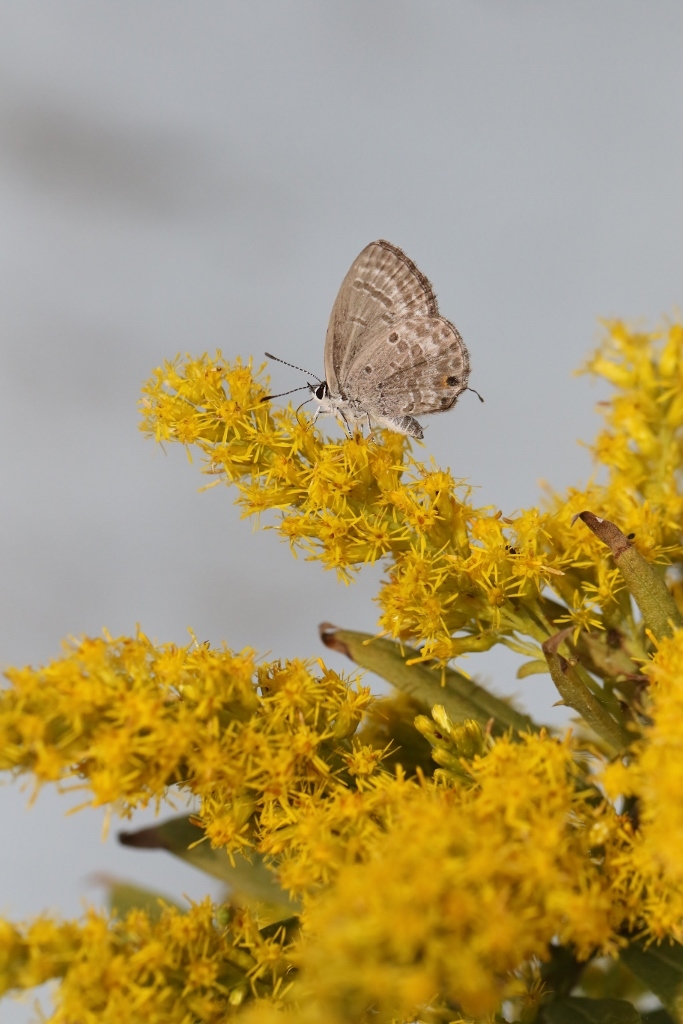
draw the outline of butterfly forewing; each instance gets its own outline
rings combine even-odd
[[[325,367],[326,379],[331,391],[344,393],[346,380],[361,350],[365,351],[369,336],[376,335],[380,328],[389,328],[398,321],[411,315],[420,314],[424,317],[438,317],[436,298],[428,280],[402,250],[382,240],[369,244],[354,261],[341,286],[331,314],[325,345]]]
[[[389,327],[379,325],[357,356],[349,370],[345,385],[349,400],[356,401],[371,414],[389,417],[398,414],[417,415],[445,410],[451,407],[468,384],[469,366],[468,353],[463,341],[453,324],[441,317],[417,315],[403,318]]]

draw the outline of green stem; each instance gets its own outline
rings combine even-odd
[[[601,518],[588,511],[583,511],[573,518],[579,518],[611,549],[614,560],[629,590],[642,614],[645,625],[657,640],[673,635],[673,629],[683,627],[683,618],[662,577],[651,564],[646,561],[616,524]]]
[[[564,704],[576,710],[597,735],[607,742],[615,752],[619,752],[628,746],[631,738],[625,727],[613,718],[598,699],[588,688],[581,678],[574,665],[558,653],[558,648],[572,632],[571,627],[558,633],[543,644],[543,649],[552,679],[556,686]]]

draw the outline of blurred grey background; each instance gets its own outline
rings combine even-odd
[[[424,453],[478,487],[477,501],[510,510],[537,502],[541,477],[560,487],[586,479],[591,462],[575,440],[593,436],[600,390],[570,376],[597,342],[600,316],[656,322],[680,303],[683,224],[683,8],[679,2],[478,0],[251,0],[119,0],[113,2],[6,0],[0,4],[1,431],[2,487],[0,658],[3,664],[39,663],[58,655],[62,638],[71,634],[132,633],[137,623],[156,639],[186,643],[188,625],[203,639],[281,656],[319,656],[318,621],[373,630],[379,568],[365,570],[349,589],[240,517],[226,488],[197,493],[205,480],[172,445],[165,454],[137,431],[139,387],[156,365],[179,352],[213,350],[260,359],[265,348],[321,373],[325,328],[334,297],[349,264],[367,242],[382,236],[403,247],[435,284],[443,313],[457,323],[471,351],[473,384],[487,400],[464,394],[454,412],[430,420]],[[199,898],[207,888],[203,877],[162,854],[127,851],[100,839],[102,814],[88,811],[64,818],[67,799],[45,790],[32,810],[17,784],[1,788],[0,911],[19,918],[49,907],[71,916],[102,893],[87,878],[98,870]],[[496,653],[465,665],[551,721],[554,696],[543,677],[515,680],[515,658]],[[282,391],[301,382],[294,370],[273,366],[273,386]],[[0,1020],[26,1021],[28,1009],[1,1004]],[[351,669],[339,656],[326,655],[335,668]]]

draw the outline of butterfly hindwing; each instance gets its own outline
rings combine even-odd
[[[371,415],[388,418],[400,415],[417,415],[450,409],[468,384],[469,359],[466,347],[456,328],[442,317],[413,315],[402,319],[390,326],[377,325],[350,368],[344,384],[347,399],[357,403]]]

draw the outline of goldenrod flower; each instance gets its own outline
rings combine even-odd
[[[172,834],[196,835],[208,869],[224,878],[216,863],[267,882],[235,889],[234,905],[132,911],[119,920],[92,912],[81,922],[0,923],[0,985],[5,991],[61,978],[53,1024],[215,1022],[238,1017],[248,1024],[389,1024],[500,1019],[501,1008],[526,1024],[572,1018],[567,1002],[585,964],[620,955],[676,1016],[683,973],[683,947],[668,962],[647,944],[683,942],[683,628],[683,586],[667,569],[683,570],[683,328],[677,323],[647,335],[614,321],[587,368],[616,389],[594,447],[596,477],[586,488],[546,494],[545,506],[511,513],[474,503],[471,488],[441,468],[413,457],[408,438],[388,432],[331,441],[294,412],[264,403],[266,381],[250,365],[225,363],[220,354],[164,364],[145,388],[143,429],[161,441],[177,441],[201,454],[206,474],[235,487],[244,515],[264,516],[293,547],[350,583],[365,563],[382,562],[386,574],[378,595],[379,638],[325,626],[324,641],[383,674],[406,692],[382,701],[317,662],[258,663],[254,652],[154,644],[144,637],[71,641],[62,658],[43,668],[10,669],[0,699],[0,769],[86,789],[89,802],[123,814],[179,791],[197,799],[197,816]],[[499,643],[528,658],[518,676],[549,671],[561,696],[594,732],[558,739],[447,663]]]
[[[10,688],[0,692],[0,768],[32,772],[37,782],[75,780],[92,792],[92,805],[107,805],[124,816],[151,800],[158,804],[173,784],[201,799],[199,816],[212,843],[231,852],[257,846],[260,826],[275,819],[289,820],[302,795],[321,796],[355,774],[366,774],[379,758],[363,754],[367,767],[361,768],[361,749],[348,744],[371,698],[368,689],[345,681],[328,668],[315,673],[303,662],[257,666],[251,650],[237,654],[200,645],[155,647],[142,633],[135,638],[84,639],[68,646],[65,657],[41,669],[8,670]]]
[[[625,914],[625,904],[614,896],[612,876],[593,855],[595,826],[603,827],[603,842],[619,827],[616,816],[577,785],[577,765],[571,744],[544,736],[527,736],[521,745],[500,739],[485,756],[476,755],[468,766],[473,782],[454,789],[415,787],[397,804],[387,828],[375,835],[366,864],[345,866],[329,892],[310,906],[305,921],[310,937],[301,949],[302,989],[315,1004],[319,1020],[334,1022],[361,1019],[363,1008],[373,1005],[381,1020],[410,1020],[437,995],[478,1017],[494,1010],[503,999],[520,993],[516,970],[526,958],[545,955],[553,938],[572,945],[580,957],[616,951],[622,941],[618,933]]]
[[[639,896],[638,913],[651,934],[659,939],[670,935],[683,942],[683,865],[680,854],[683,842],[683,682],[683,631],[678,631],[672,638],[663,640],[651,664],[644,668],[652,686],[647,715],[650,721],[628,762],[616,761],[605,769],[603,777],[609,796],[637,798],[639,828],[631,836],[627,849],[620,862],[620,887],[638,891]]]
[[[140,911],[133,911],[119,922],[90,910],[83,922],[57,923],[44,918],[22,928],[0,922],[0,992],[31,987],[50,979],[61,978],[55,997],[56,1007],[50,1024],[121,1024],[187,1024],[191,1021],[216,1024],[230,1018],[251,998],[268,996],[276,1006],[288,989],[287,974],[291,967],[286,929],[275,930],[271,936],[262,935],[248,914],[234,915],[229,927],[219,925],[209,899],[182,912],[165,906],[156,922]]]
[[[626,618],[632,652],[640,655],[642,642],[627,611],[623,586],[602,544],[587,531],[570,528],[573,514],[589,507],[635,534],[637,547],[650,561],[663,563],[683,557],[679,528],[683,504],[675,474],[680,461],[682,405],[676,391],[683,344],[681,325],[670,327],[663,350],[657,348],[658,336],[631,334],[619,323],[611,325],[604,348],[589,364],[590,371],[605,376],[622,389],[607,413],[609,428],[600,435],[594,451],[607,468],[607,483],[550,497],[548,511],[529,509],[507,518],[497,509],[473,506],[470,489],[436,466],[419,462],[410,455],[410,441],[401,435],[383,431],[380,441],[359,436],[332,443],[292,411],[265,404],[266,384],[248,365],[227,366],[220,355],[164,364],[144,389],[142,429],[160,439],[197,447],[205,460],[205,472],[236,486],[244,515],[278,512],[276,528],[290,543],[349,581],[364,563],[384,560],[387,578],[378,595],[380,632],[422,645],[423,659],[443,662],[496,644],[541,643],[569,621],[579,631],[609,629],[614,620]],[[612,443],[627,446],[615,459]],[[538,645],[533,656],[543,659]]]

